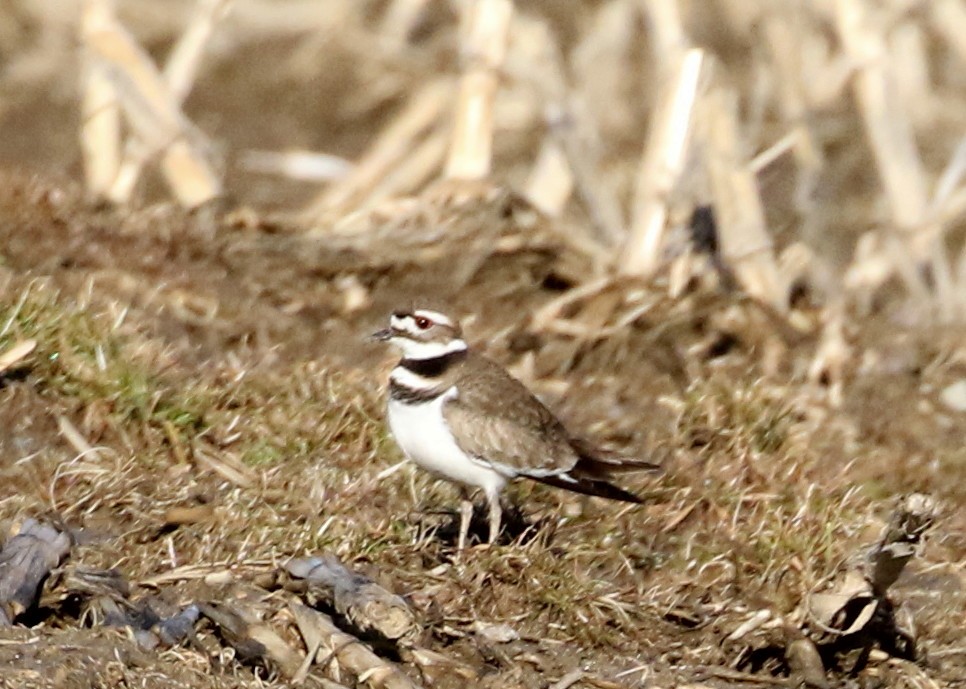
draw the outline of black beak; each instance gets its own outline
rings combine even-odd
[[[383,329],[373,333],[369,337],[369,341],[377,341],[382,342],[390,340],[392,338],[393,334],[392,330],[387,328],[388,329]]]

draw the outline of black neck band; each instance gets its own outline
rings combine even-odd
[[[411,372],[425,378],[436,378],[442,376],[450,366],[464,359],[467,352],[464,348],[456,351],[451,352],[435,357],[427,359],[419,359],[405,358],[400,361],[399,365]]]

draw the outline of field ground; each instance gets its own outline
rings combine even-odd
[[[304,650],[273,573],[291,557],[330,553],[407,599],[421,624],[417,645],[446,659],[434,670],[388,653],[427,687],[548,687],[582,669],[579,687],[790,686],[784,650],[798,632],[803,601],[830,581],[861,548],[875,543],[899,496],[921,491],[940,501],[940,518],[890,594],[915,623],[916,660],[879,652],[853,677],[847,653],[828,676],[833,686],[966,687],[966,413],[946,401],[966,378],[966,331],[959,325],[927,325],[897,287],[847,319],[841,396],[807,374],[818,349],[819,299],[805,292],[795,304],[793,329],[750,300],[707,281],[673,300],[663,285],[620,281],[602,292],[605,312],[628,317],[605,335],[563,327],[577,312],[574,304],[540,324],[532,315],[574,293],[587,258],[508,194],[485,191],[456,203],[428,193],[423,202],[443,206],[415,222],[430,226],[443,215],[451,239],[416,250],[386,242],[363,249],[277,218],[274,212],[306,201],[311,190],[229,172],[230,201],[192,214],[150,200],[127,211],[88,202],[79,186],[75,102],[46,83],[5,93],[0,156],[0,352],[29,337],[37,350],[0,377],[0,518],[5,530],[31,516],[69,531],[75,540],[65,570],[114,568],[141,595],[178,607],[194,601],[228,601],[255,609],[295,649]],[[622,484],[651,498],[640,508],[576,497],[538,486],[518,485],[510,496],[520,508],[500,545],[453,560],[455,491],[404,465],[384,426],[385,383],[393,355],[365,339],[396,305],[441,302],[465,319],[470,340],[527,382],[573,428],[621,450],[662,461],[662,475],[627,476]],[[165,650],[145,650],[127,629],[102,626],[54,575],[38,608],[0,635],[0,687],[257,687],[277,678],[277,668],[244,661],[203,621],[193,642]],[[266,43],[262,61],[222,61],[206,73],[186,109],[229,150],[307,145],[356,156],[391,108],[355,117],[333,108],[366,76],[351,72],[352,54],[330,45],[346,79],[317,74],[310,90],[297,77],[275,75],[271,55],[288,55],[289,45]],[[509,238],[497,252],[465,238]],[[766,624],[735,634],[764,609]]]
[[[458,313],[477,316],[468,326],[472,341],[516,369],[575,427],[635,453],[659,456],[666,474],[627,482],[654,497],[647,506],[631,508],[522,485],[516,495],[529,531],[493,550],[475,550],[459,565],[452,560],[451,490],[408,468],[377,478],[400,458],[383,425],[384,381],[393,357],[365,340],[395,303],[421,299],[440,272],[434,265],[341,269],[347,257],[303,238],[155,209],[127,215],[89,208],[70,185],[7,174],[2,201],[4,343],[31,336],[39,346],[23,367],[5,375],[3,391],[3,520],[49,517],[87,534],[71,555],[72,566],[115,567],[134,584],[176,572],[160,589],[175,602],[250,594],[251,579],[295,555],[332,552],[413,601],[423,618],[426,645],[473,667],[490,686],[535,686],[579,666],[604,678],[640,667],[624,680],[631,686],[644,675],[660,686],[703,679],[729,683],[714,671],[737,663],[748,640],[724,640],[759,608],[787,615],[859,547],[873,542],[897,495],[927,491],[946,507],[938,526],[894,591],[914,615],[922,653],[919,666],[882,666],[875,671],[914,682],[919,673],[949,685],[963,681],[966,529],[963,420],[940,402],[940,392],[966,375],[961,332],[947,328],[912,333],[891,327],[885,315],[854,322],[849,331],[859,366],[849,372],[840,409],[830,408],[825,388],[804,381],[814,342],[782,343],[757,308],[738,298],[699,293],[674,303],[654,293],[654,308],[620,335],[596,343],[526,330],[527,314],[561,295],[552,276],[555,257],[545,248],[491,258],[452,301]],[[184,649],[147,657],[119,632],[83,629],[64,611],[49,610],[40,627],[14,633],[35,640],[28,661],[20,649],[13,667],[27,674],[64,659],[65,687],[97,676],[104,683],[179,676],[187,686],[237,686],[251,670],[232,665],[212,673],[204,654]],[[478,622],[509,624],[521,639],[493,648],[472,633]],[[345,313],[347,274],[370,295],[367,307]],[[82,456],[60,431],[63,417],[97,450]],[[192,523],[171,523],[172,509],[207,506]],[[238,583],[209,585],[198,575],[230,570]],[[210,458],[237,468],[228,481]],[[116,663],[115,648],[135,655]]]

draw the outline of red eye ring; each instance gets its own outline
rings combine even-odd
[[[416,326],[421,330],[425,330],[431,327],[433,323],[430,319],[422,316],[417,316],[414,320]]]

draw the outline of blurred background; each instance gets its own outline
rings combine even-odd
[[[474,2],[454,0],[253,0],[189,2],[6,0],[1,17],[0,164],[84,180],[93,196],[136,205],[179,196],[189,206],[215,197],[319,225],[394,199],[414,196],[439,179],[485,179],[506,185],[598,246],[621,272],[653,276],[686,243],[673,230],[687,227],[695,207],[714,206],[722,250],[744,288],[784,308],[789,287],[776,278],[774,264],[789,247],[788,264],[827,291],[873,291],[896,276],[942,320],[962,319],[965,263],[962,251],[966,115],[966,11],[957,0],[914,1],[828,0],[771,2],[624,0],[605,2]],[[172,193],[164,187],[165,148],[173,137],[191,138],[205,180],[184,183]],[[130,160],[141,157],[144,174],[131,174]],[[174,177],[197,175],[182,168]]]

